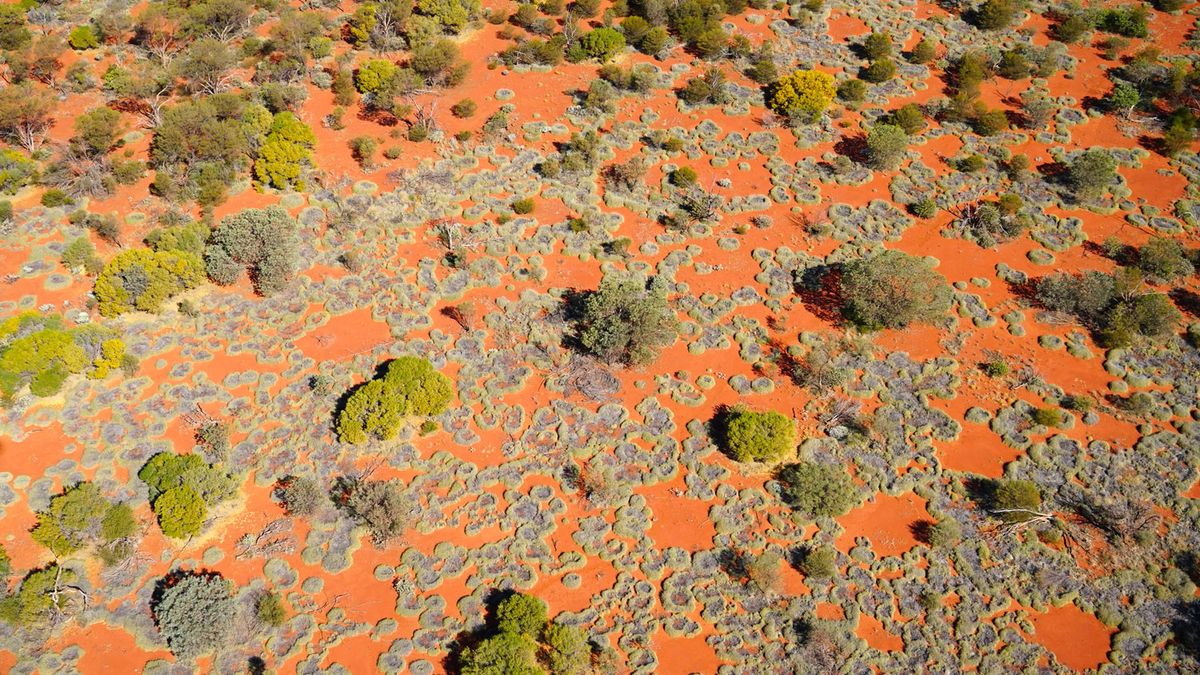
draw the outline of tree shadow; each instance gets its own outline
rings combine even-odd
[[[929,545],[931,535],[934,525],[933,521],[926,519],[920,519],[910,524],[909,527],[910,532],[917,541],[924,544]]]
[[[474,628],[461,631],[448,643],[446,653],[441,662],[444,670],[449,673],[459,673],[462,669],[461,656],[464,651],[474,647],[498,632],[496,612],[498,605],[506,599],[516,594],[515,590],[492,588],[486,595],[484,599],[484,623]]]
[[[1168,295],[1180,310],[1194,317],[1200,317],[1200,295],[1188,289],[1182,288],[1175,288],[1170,291]]]
[[[850,158],[856,162],[863,163],[867,161],[867,146],[865,134],[857,134],[853,136],[843,136],[834,146],[834,151],[838,154]]]
[[[968,496],[980,508],[986,510],[991,510],[994,508],[998,483],[996,480],[980,477],[970,477],[963,483]]]
[[[837,265],[822,265],[807,269],[795,283],[795,290],[806,309],[823,321],[838,325],[845,323],[842,308],[844,303],[840,291],[841,268]]]

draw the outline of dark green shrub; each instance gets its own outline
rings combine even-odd
[[[949,548],[954,546],[960,541],[962,533],[961,528],[957,521],[952,518],[943,518],[930,527],[927,535],[929,544],[934,547],[939,548]]]
[[[995,486],[994,499],[994,504],[997,517],[1006,522],[1013,523],[1024,522],[1036,516],[1033,512],[1037,512],[1041,507],[1041,494],[1036,484],[1027,480],[1002,480]]]
[[[828,578],[834,576],[836,570],[837,551],[832,547],[825,545],[819,545],[808,549],[803,554],[798,566],[801,573],[810,578]]]
[[[49,188],[41,195],[40,203],[47,208],[51,208],[73,204],[74,202],[63,190],[56,188]]]
[[[935,201],[930,198],[926,198],[912,204],[910,209],[912,213],[918,217],[925,219],[933,218],[937,213],[938,209]]]
[[[841,82],[838,86],[836,94],[839,99],[848,103],[855,103],[863,101],[866,95],[867,87],[865,81],[858,79],[852,79]]]
[[[462,119],[472,117],[477,111],[477,104],[471,99],[467,98],[459,101],[451,107],[451,113],[456,117]]]
[[[524,635],[537,639],[540,637],[548,621],[546,603],[537,597],[520,593],[514,593],[499,603],[496,610],[497,626],[500,631]]]
[[[805,461],[784,465],[775,475],[781,484],[781,496],[793,509],[812,517],[835,517],[843,515],[860,502],[861,498],[857,486],[843,467]]]
[[[844,316],[862,330],[876,330],[882,328],[903,328],[912,323],[933,323],[943,317],[950,307],[952,292],[944,277],[936,272],[925,259],[890,250],[868,259],[859,259],[845,265],[842,272],[840,287]]]
[[[877,83],[885,82],[895,76],[896,70],[896,65],[890,58],[882,58],[872,62],[860,72],[859,77],[866,82]]]
[[[866,141],[867,157],[872,168],[887,171],[895,170],[906,156],[908,141],[908,135],[901,127],[890,124],[877,124],[868,133]]]
[[[1053,408],[1037,408],[1031,414],[1031,419],[1035,424],[1051,427],[1061,427],[1065,421],[1063,415],[1060,410]]]
[[[255,615],[260,622],[268,626],[277,627],[281,625],[286,621],[288,612],[279,594],[275,592],[265,591],[258,597],[255,607]]]
[[[519,215],[526,215],[532,213],[536,206],[536,202],[531,198],[527,197],[513,201],[511,205],[514,212]]]
[[[584,298],[581,317],[577,326],[577,333],[580,344],[586,351],[609,363],[623,363],[629,365],[645,365],[655,360],[658,350],[675,342],[679,328],[679,323],[662,290],[657,285],[638,275],[623,276],[607,275],[602,281],[599,288]]]
[[[914,47],[909,56],[909,61],[915,64],[924,64],[933,60],[936,55],[936,42],[929,38],[922,38]]]

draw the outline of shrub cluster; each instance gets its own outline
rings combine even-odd
[[[436,371],[427,360],[413,356],[404,356],[391,361],[383,368],[383,374],[355,388],[347,398],[344,406],[337,415],[336,428],[341,441],[354,444],[363,443],[370,439],[389,440],[396,436],[406,418],[417,416],[422,417],[437,415],[443,412],[453,396],[453,386],[449,378]]]

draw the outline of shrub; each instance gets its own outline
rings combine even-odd
[[[837,88],[837,97],[841,100],[851,103],[862,102],[865,98],[867,89],[866,84],[863,80],[857,79],[843,81]]]
[[[928,38],[922,38],[914,47],[909,56],[909,61],[915,64],[923,64],[932,61],[936,55],[936,43],[932,40]]]
[[[928,532],[928,543],[932,546],[938,548],[949,548],[954,546],[960,541],[962,534],[960,525],[955,519],[946,517],[939,520],[931,526]]]
[[[688,167],[682,167],[673,171],[670,175],[669,181],[674,186],[687,188],[697,183],[698,176],[695,170]]]
[[[925,198],[912,205],[911,209],[912,213],[918,217],[925,219],[933,218],[937,213],[937,206],[933,199],[929,198]]]
[[[908,135],[901,127],[889,124],[876,124],[868,134],[866,141],[868,159],[872,167],[881,170],[890,171],[896,169],[905,157],[908,143]]]
[[[982,170],[986,165],[984,158],[978,154],[972,154],[960,159],[956,163],[956,168],[960,171],[966,173],[972,173]]]
[[[753,558],[747,566],[747,574],[751,583],[755,585],[760,592],[778,592],[782,591],[783,579],[781,570],[782,558],[778,554],[772,551],[767,551]]]
[[[471,99],[467,98],[459,101],[451,107],[451,112],[455,117],[463,119],[471,117],[477,112],[477,104]]]
[[[191,537],[201,532],[207,516],[207,506],[197,491],[188,485],[183,485],[166,490],[152,502],[152,506],[162,531],[166,536],[181,539]]]
[[[861,47],[863,53],[867,59],[874,60],[891,56],[893,48],[892,41],[890,35],[886,33],[876,32],[871,32],[863,41]]]
[[[975,25],[986,30],[996,30],[1010,27],[1023,10],[1021,0],[985,0],[976,11],[973,18]]]
[[[1023,522],[1033,517],[1029,511],[1037,511],[1041,506],[1041,494],[1036,484],[1027,480],[1002,480],[996,485],[994,495],[994,505],[999,517],[1006,522]],[[1007,513],[1003,511],[1015,511]]]
[[[1032,421],[1037,424],[1050,427],[1060,427],[1064,422],[1063,414],[1058,409],[1052,408],[1038,408],[1033,411],[1031,415]]]
[[[287,513],[291,515],[306,516],[316,513],[327,500],[327,495],[315,480],[305,477],[289,476],[281,481],[275,492],[275,497],[279,499]]]
[[[459,655],[460,672],[464,675],[536,675],[543,672],[537,661],[537,643],[529,637],[515,633],[501,632],[461,651]]]
[[[982,363],[982,371],[990,377],[1001,377],[1007,375],[1010,371],[1009,365],[1003,359],[998,358]]]
[[[374,166],[374,156],[378,146],[378,142],[375,138],[367,136],[359,136],[349,140],[349,146],[355,159],[364,170]]]
[[[586,672],[586,666],[592,662],[591,646],[585,633],[578,627],[552,622],[547,624],[543,633],[546,650],[546,661],[552,675],[581,675]]]
[[[42,195],[40,199],[40,203],[47,208],[51,208],[73,204],[74,202],[67,193],[60,189],[56,188],[48,188]]]
[[[394,63],[385,59],[370,59],[362,64],[354,75],[354,84],[358,91],[365,94],[374,94],[385,88],[397,74],[398,66]]]
[[[52,498],[47,509],[37,513],[37,522],[31,532],[33,540],[49,549],[57,557],[63,557],[97,542],[127,536],[128,532],[118,532],[115,521],[106,529],[105,524],[109,518],[121,518],[120,514],[113,514],[117,509],[128,513],[128,507],[111,503],[101,494],[99,489],[94,483],[84,482],[69,488],[59,495]],[[103,534],[116,535],[102,537]]]
[[[911,135],[921,131],[926,125],[925,117],[919,106],[909,103],[893,111],[887,115],[885,119],[887,124],[894,125],[903,129],[906,134]]]
[[[282,290],[295,278],[299,245],[296,221],[281,207],[270,207],[266,209],[247,209],[224,218],[218,227],[213,230],[204,254],[208,275],[219,284],[228,285],[236,281],[243,268],[248,268],[257,293],[267,297]]]
[[[289,111],[284,111],[274,115],[269,133],[259,150],[253,166],[255,176],[260,183],[279,189],[304,189],[304,181],[300,178],[305,165],[310,161],[315,140],[315,136],[310,128]]]
[[[882,58],[872,62],[865,68],[860,73],[859,77],[866,82],[877,83],[885,82],[895,76],[896,68],[895,63],[890,59],[886,58]]]
[[[276,592],[266,591],[258,597],[255,607],[255,614],[259,621],[268,626],[277,627],[283,624],[287,617],[287,610],[280,595]]]
[[[199,532],[203,525],[209,507],[214,506],[226,500],[236,493],[240,481],[236,477],[205,461],[199,455],[191,454],[178,455],[170,452],[162,452],[151,457],[138,472],[138,476],[148,487],[148,495],[154,511],[165,534],[178,538],[191,536]]]
[[[859,491],[844,468],[812,462],[798,462],[783,466],[775,475],[781,484],[781,497],[793,508],[812,517],[834,517],[843,515],[860,502]]]
[[[745,409],[735,409],[716,420],[722,449],[732,458],[740,462],[755,461],[770,462],[778,460],[793,452],[796,446],[794,421],[775,411],[758,412]]]
[[[403,534],[413,515],[413,506],[404,496],[401,484],[397,480],[373,481],[339,478],[335,487],[335,502],[343,509],[360,525],[367,528],[375,545],[381,547]]]
[[[788,116],[798,113],[814,115],[819,114],[827,108],[837,92],[832,75],[823,72],[810,70],[798,70],[767,87],[766,96],[767,106],[777,114]]]
[[[828,545],[819,545],[808,549],[804,552],[798,565],[799,569],[806,577],[817,578],[830,578],[836,573],[836,565],[837,551]]]
[[[0,194],[13,194],[32,181],[37,172],[38,163],[16,149],[0,149]]]
[[[882,328],[901,328],[913,323],[932,323],[942,317],[950,308],[952,292],[944,277],[936,272],[929,263],[922,258],[910,256],[902,252],[889,250],[868,259],[860,259],[847,264],[843,270],[840,286],[844,314],[852,323],[865,330],[876,330]]]
[[[429,362],[419,357],[405,356],[388,362],[383,375],[354,389],[337,417],[336,426],[339,437],[343,442],[355,444],[364,442],[371,438],[389,440],[397,434],[405,417],[437,415],[443,412],[453,395],[452,384],[448,378],[434,370]]]
[[[73,571],[51,564],[42,569],[32,571],[22,581],[14,593],[0,599],[0,619],[10,624],[27,628],[34,628],[48,625],[52,618],[60,617],[62,611],[66,610],[66,601],[62,593],[56,593],[55,589],[63,585],[76,583],[78,577]]]
[[[1145,38],[1149,36],[1149,31],[1147,23],[1149,13],[1145,5],[1139,4],[1120,7],[1110,7],[1099,10],[1096,16],[1096,27],[1103,31],[1127,37]]]
[[[1089,202],[1101,197],[1116,178],[1116,162],[1108,151],[1094,148],[1086,151],[1070,163],[1066,175],[1066,184],[1072,190],[1074,198],[1080,202]]]
[[[68,42],[73,49],[80,50],[94,49],[100,46],[100,41],[94,29],[89,25],[80,25],[73,29],[68,36]]]
[[[531,213],[534,211],[536,204],[532,198],[524,198],[518,199],[512,202],[511,206],[515,214],[526,215]]]
[[[587,57],[596,59],[602,62],[606,62],[626,48],[625,35],[611,27],[602,27],[590,31],[582,35],[579,39],[579,46]]]
[[[90,269],[97,260],[95,249],[88,237],[80,236],[70,241],[63,251],[62,256],[62,261],[65,267],[72,270],[81,268]]]
[[[232,630],[237,610],[231,582],[216,573],[179,572],[164,578],[160,584],[160,590],[150,604],[158,631],[175,655],[184,659],[215,650],[224,645]]]
[[[586,351],[607,362],[620,362],[629,365],[646,365],[655,359],[659,349],[675,342],[679,328],[679,323],[667,301],[665,293],[659,286],[638,275],[621,276],[606,275],[599,288],[585,297],[577,330],[578,340]]]
[[[93,290],[101,316],[111,317],[130,311],[158,312],[165,300],[179,293],[196,287],[202,282],[204,274],[202,261],[194,254],[172,251],[152,251],[148,249],[132,249],[120,253],[108,262],[98,276]]]
[[[1136,266],[1147,278],[1161,282],[1170,282],[1176,279],[1193,274],[1195,270],[1184,248],[1178,241],[1164,237],[1155,237],[1150,240],[1137,251]]]
[[[547,612],[547,607],[544,601],[534,596],[520,593],[513,593],[498,604],[496,614],[498,629],[502,632],[509,632],[528,636],[536,639],[540,637],[548,621]]]

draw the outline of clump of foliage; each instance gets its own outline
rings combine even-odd
[[[265,140],[259,148],[253,168],[256,179],[263,185],[281,189],[303,190],[305,184],[301,176],[307,163],[311,160],[312,148],[315,143],[315,135],[309,126],[301,121],[290,111],[275,113]]]
[[[185,659],[216,650],[226,643],[232,632],[237,611],[231,582],[215,572],[176,572],[162,579],[151,603],[151,610],[159,633],[176,656]]]
[[[286,621],[288,612],[280,595],[276,592],[266,591],[261,594],[255,604],[255,616],[262,623],[268,626],[277,627],[281,625]]]
[[[1000,519],[1010,523],[1016,523],[1023,522],[1035,517],[1036,513],[1041,507],[1042,499],[1040,491],[1035,483],[1027,480],[1012,479],[999,481],[995,486],[993,498],[994,510]]]
[[[31,394],[41,397],[56,394],[70,375],[85,373],[89,379],[104,379],[115,369],[125,367],[130,358],[126,353],[124,343],[113,330],[94,325],[87,325],[69,329],[65,327],[60,316],[26,312],[0,321],[0,399],[9,399],[27,385]]]
[[[626,40],[624,35],[616,29],[609,27],[600,27],[583,34],[579,39],[578,44],[568,52],[568,57],[577,60],[584,58],[594,58],[603,63],[608,61],[626,48]]]
[[[141,248],[121,252],[107,263],[98,276],[93,290],[99,312],[107,318],[131,311],[158,312],[164,301],[175,295],[199,286],[204,280],[204,265],[200,258],[194,254],[176,251],[157,251]]]
[[[496,608],[493,625],[483,639],[476,644],[463,648],[457,655],[459,670],[464,675],[541,675],[548,672],[557,675],[565,675],[588,672],[592,659],[592,650],[586,635],[579,628],[547,619],[547,606],[540,598],[520,593],[514,593],[500,601]]]
[[[199,533],[202,529],[209,510],[234,495],[239,487],[239,479],[215,465],[207,463],[199,455],[162,452],[151,457],[138,472],[138,477],[148,486],[148,496],[163,533],[172,538],[186,538]]]
[[[337,480],[333,492],[334,502],[359,524],[368,530],[375,545],[381,547],[402,535],[409,526],[413,511],[413,505],[404,495],[403,486],[398,480],[374,481],[342,477]]]
[[[758,412],[743,408],[736,408],[721,415],[715,420],[721,447],[730,457],[740,462],[756,461],[763,462],[777,461],[795,451],[795,421],[775,411]]]
[[[776,477],[781,485],[780,492],[783,499],[796,510],[813,517],[836,517],[844,514],[859,503],[861,497],[851,478],[844,468],[815,462],[804,461],[785,465],[778,470]]]
[[[19,627],[30,628],[45,626],[66,613],[70,601],[65,588],[78,582],[78,576],[71,570],[52,564],[28,574],[13,593],[0,599],[0,620]]]
[[[944,277],[936,272],[925,259],[897,251],[889,250],[869,258],[856,260],[844,266],[840,282],[840,289],[845,317],[861,329],[902,328],[912,323],[932,323],[941,318],[950,308],[952,292]]]
[[[395,437],[406,418],[416,416],[424,417],[442,414],[453,395],[453,386],[449,378],[436,371],[426,359],[413,356],[404,356],[391,361],[385,367],[382,375],[355,388],[337,415],[336,428],[341,441],[358,445],[370,439],[389,440]]]
[[[833,77],[821,71],[805,70],[797,70],[768,86],[765,99],[768,107],[779,115],[791,117],[798,114],[814,116],[821,113],[829,106],[837,92]]]
[[[129,505],[110,502],[93,482],[83,482],[69,488],[51,499],[48,508],[37,513],[37,522],[32,531],[33,540],[49,549],[57,557],[66,556],[88,546],[99,543],[106,543],[132,535],[136,527]]]
[[[619,362],[629,365],[646,365],[655,359],[659,349],[671,345],[677,338],[679,323],[667,300],[665,291],[662,286],[639,275],[634,274],[626,276],[609,275],[604,278],[597,290],[588,294],[584,299],[577,333],[580,344],[586,351],[607,362]]]
[[[270,207],[266,209],[247,209],[223,219],[218,227],[214,229],[205,248],[204,259],[208,274],[217,284],[228,285],[234,283],[244,269],[248,269],[256,290],[265,297],[279,292],[294,279],[298,262],[299,244],[296,221],[280,207]]]
[[[317,512],[323,504],[327,503],[328,497],[315,480],[307,477],[289,476],[280,481],[275,491],[276,498],[281,502],[288,514],[300,516],[308,516]]]
[[[1102,196],[1115,179],[1117,163],[1110,153],[1101,149],[1094,148],[1086,151],[1070,163],[1065,177],[1066,183],[1076,200],[1084,203],[1092,201]]]
[[[1159,339],[1173,334],[1182,316],[1166,294],[1142,291],[1142,275],[1136,268],[1122,268],[1110,274],[1091,271],[1076,275],[1061,273],[1040,279],[1036,284],[1036,297],[1048,309],[1073,315],[1082,323],[1092,330],[1101,346],[1111,348],[1128,346],[1138,338]]]
[[[908,142],[908,135],[904,129],[898,126],[890,124],[877,124],[868,133],[866,141],[868,159],[873,168],[888,171],[895,170],[904,159]]]

